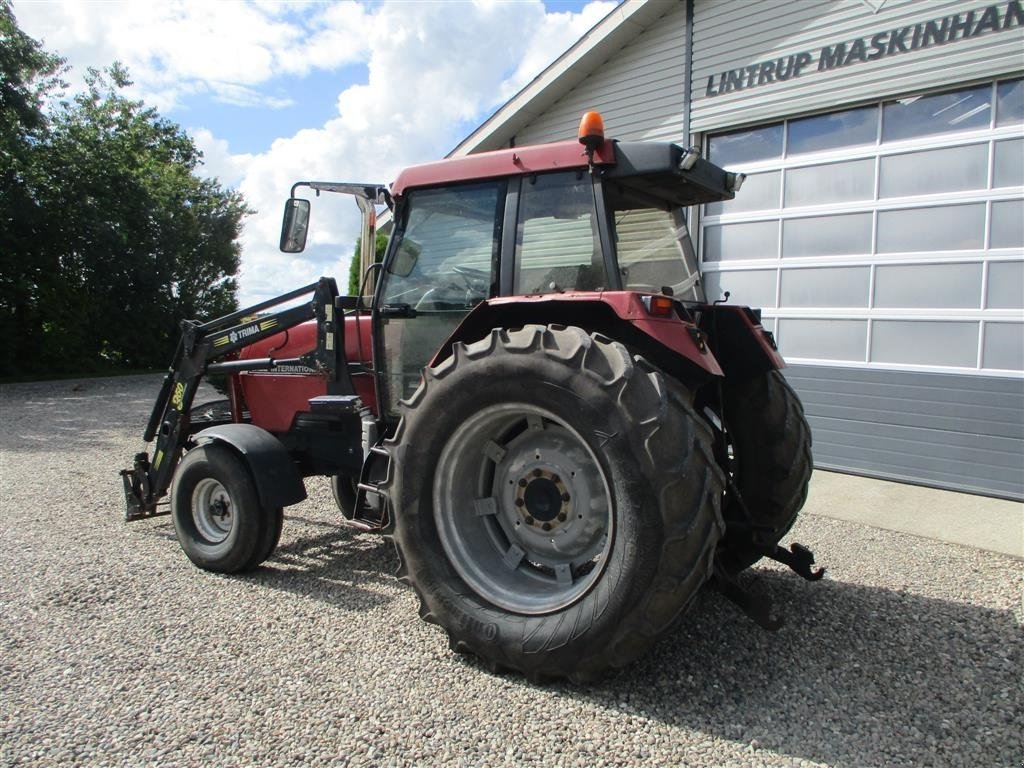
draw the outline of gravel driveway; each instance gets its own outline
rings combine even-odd
[[[281,547],[265,566],[246,578],[222,577],[196,570],[179,550],[168,517],[125,525],[119,469],[130,464],[160,378],[149,376],[4,386],[0,393],[0,760],[5,765],[105,764],[212,765],[453,765],[1020,766],[1024,761],[1024,634],[1021,627],[1022,561],[806,514],[793,532],[830,567],[825,581],[811,585],[784,570],[767,566],[754,572],[758,587],[771,590],[790,619],[781,632],[765,634],[714,593],[703,594],[680,627],[639,663],[595,687],[535,686],[515,677],[495,676],[448,650],[441,631],[418,620],[414,595],[392,579],[396,556],[385,541],[339,527],[326,482],[310,481],[310,500],[288,509]]]

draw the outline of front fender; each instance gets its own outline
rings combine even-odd
[[[207,428],[197,433],[193,438],[199,443],[216,441],[228,445],[239,454],[251,472],[262,504],[268,508],[284,507],[304,500],[307,495],[302,479],[285,447],[273,434],[252,424],[226,424]]]

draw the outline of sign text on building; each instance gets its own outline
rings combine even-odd
[[[819,51],[806,51],[709,76],[705,96],[712,97],[798,77],[809,71],[829,71],[857,63],[877,60],[890,56],[1018,27],[1024,26],[1024,11],[1019,0],[1010,0],[1005,6],[992,5],[980,10],[947,16],[940,19],[880,32],[873,35],[822,47]]]

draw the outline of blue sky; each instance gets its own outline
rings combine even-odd
[[[359,224],[352,200],[320,198],[315,204],[309,247],[303,254],[286,255],[276,251],[281,205],[297,179],[390,182],[403,166],[441,157],[613,9],[617,0],[417,0],[282,2],[278,0],[109,0],[105,2],[14,0],[14,11],[22,29],[68,60],[76,84],[87,66],[105,66],[118,59],[130,69],[134,94],[188,130],[206,157],[201,173],[240,190],[258,213],[247,220],[242,238],[241,302],[250,304],[329,274],[344,279]]]
[[[275,138],[293,135],[301,129],[323,124],[337,114],[335,100],[338,93],[354,83],[367,81],[368,74],[366,64],[356,64],[333,71],[318,70],[301,77],[279,77],[265,83],[264,91],[273,97],[292,100],[291,105],[275,108],[261,108],[257,111],[251,106],[228,103],[209,93],[197,94],[166,111],[165,115],[186,127],[194,126],[208,129],[214,135],[228,140],[234,152],[257,153],[267,150]]]

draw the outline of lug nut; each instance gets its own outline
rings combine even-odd
[[[542,528],[545,531],[550,531],[552,527],[550,523],[547,522],[543,523]]]
[[[571,500],[570,493],[566,492],[562,494],[561,498],[563,502],[568,502]]]
[[[525,478],[521,478],[518,482],[518,485],[525,488],[528,484],[528,482]]]
[[[541,477],[543,473],[541,469],[537,468],[533,470],[533,476],[536,477]]]
[[[518,507],[523,507],[525,503],[524,499],[520,498],[516,498],[514,504]]]
[[[561,483],[560,478],[557,474],[553,474],[550,479],[554,483]]]
[[[525,522],[529,525],[534,525],[534,519],[532,516],[528,516],[525,518]]]
[[[564,513],[560,513],[557,518],[559,522],[564,522],[567,518],[566,514]]]

